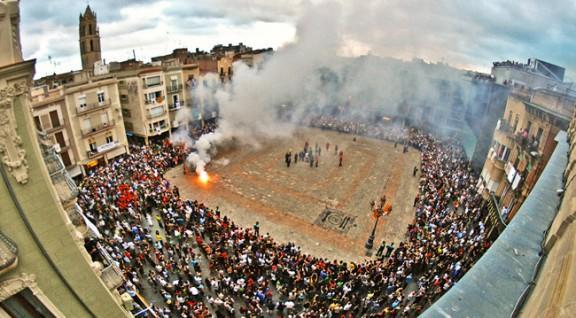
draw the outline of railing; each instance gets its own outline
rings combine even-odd
[[[89,128],[87,129],[83,129],[82,132],[83,137],[86,137],[100,132],[111,128],[116,124],[113,120],[109,120],[111,121],[101,123],[94,127]]]
[[[64,128],[64,126],[60,121],[57,126],[53,126],[50,128],[44,130],[48,133],[51,133]]]
[[[164,102],[164,96],[160,96],[154,99],[145,99],[145,101],[144,101],[146,105],[155,105],[160,104]]]
[[[92,158],[116,148],[119,144],[119,142],[117,141],[114,141],[107,143],[97,147],[96,151],[89,150],[87,153],[88,158]]]
[[[69,202],[78,196],[78,189],[76,185],[72,179],[68,175],[63,173],[64,174],[57,175],[52,177],[54,187],[62,203],[65,203]]]
[[[168,85],[166,88],[166,89],[168,93],[177,92],[181,90],[182,88],[182,84],[178,84],[176,85]]]
[[[144,88],[148,88],[158,86],[163,85],[163,81],[157,82],[159,83],[154,83],[150,84],[145,81],[144,82],[143,84]]]
[[[168,105],[169,111],[174,111],[178,110],[182,108],[182,102],[179,102],[171,104]]]
[[[528,153],[534,152],[538,152],[538,143],[530,142],[530,140],[528,137],[524,136],[520,133],[514,136],[516,143],[525,151],[530,152]]]
[[[2,274],[13,267],[17,263],[18,257],[18,248],[15,242],[14,242],[6,236],[0,232],[0,274]]]
[[[158,134],[168,129],[169,125],[166,123],[159,126],[153,127],[149,129],[149,132],[153,134]]]
[[[101,102],[86,104],[86,106],[82,107],[78,106],[76,109],[76,113],[79,114],[83,114],[94,111],[107,108],[111,105],[111,99],[106,99],[105,101],[101,103]]]
[[[158,113],[154,113],[154,114],[149,112],[147,115],[148,119],[151,119],[163,116],[166,112],[164,108],[162,108],[162,111]]]
[[[114,290],[122,285],[125,279],[122,272],[114,260],[106,250],[98,244],[97,247],[99,252],[102,257],[104,267],[99,275],[105,284],[110,290]]]

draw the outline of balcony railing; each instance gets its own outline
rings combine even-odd
[[[87,104],[83,107],[79,106],[76,109],[77,114],[83,114],[107,108],[111,105],[111,99],[106,99],[104,102],[100,102]]]
[[[159,134],[163,132],[169,128],[169,125],[166,123],[164,123],[164,124],[150,128],[149,131],[152,134]]]
[[[88,158],[92,158],[110,151],[114,149],[119,145],[119,141],[114,141],[107,143],[97,147],[95,151],[89,150],[87,153]]]
[[[155,118],[160,117],[166,114],[166,112],[164,108],[163,108],[161,112],[154,113],[150,113],[150,111],[147,115],[148,119],[152,119]]]
[[[169,111],[175,111],[181,109],[183,105],[182,102],[179,102],[171,104],[168,105]]]
[[[116,123],[112,120],[110,121],[101,123],[93,127],[87,129],[83,129],[82,132],[83,137],[87,137],[112,128],[115,124]]]
[[[144,88],[156,87],[157,86],[163,85],[163,82],[161,81],[157,83],[147,83],[145,80],[143,84]]]
[[[515,135],[515,140],[522,150],[526,151],[531,154],[530,155],[534,156],[533,153],[538,153],[538,142],[534,140],[534,138],[533,137],[531,141],[530,138],[525,136],[520,133]]]
[[[162,104],[164,101],[164,96],[160,96],[153,99],[145,99],[145,101],[144,101],[146,105],[155,105]]]
[[[125,279],[123,273],[117,265],[115,261],[106,250],[106,249],[99,245],[98,243],[97,247],[100,254],[102,258],[102,262],[104,266],[100,274],[101,279],[110,290],[114,290],[122,285]]]
[[[168,85],[166,88],[167,92],[170,93],[177,92],[181,90],[182,88],[182,84],[178,84],[176,85]]]
[[[18,257],[18,248],[16,244],[10,239],[6,236],[0,232],[0,275],[15,267],[17,263]]]

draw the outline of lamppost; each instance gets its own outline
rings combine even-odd
[[[387,199],[384,194],[380,199],[378,206],[377,207],[374,200],[370,202],[371,209],[373,213],[373,215],[376,219],[371,233],[368,239],[365,244],[365,248],[368,250],[372,250],[374,243],[375,233],[379,220],[382,215],[386,214],[386,215],[390,213],[392,209],[392,205],[389,203],[387,203]]]

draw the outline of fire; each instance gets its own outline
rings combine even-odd
[[[208,173],[205,171],[201,171],[199,174],[199,181],[203,184],[205,185],[206,184],[210,181],[210,177]]]

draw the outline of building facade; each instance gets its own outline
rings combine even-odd
[[[128,136],[141,140],[147,144],[152,140],[161,139],[171,135],[172,130],[180,128],[187,129],[188,123],[194,111],[192,101],[192,88],[199,77],[199,69],[197,65],[180,65],[178,59],[144,65],[139,65],[133,69],[123,70],[116,73],[119,79],[119,91],[123,117]]]
[[[556,143],[554,139],[558,132],[567,128],[576,104],[576,96],[543,89],[515,89],[508,98],[503,116],[499,121],[494,132],[492,146],[488,153],[481,175],[479,186],[486,196],[492,194],[496,197],[498,206],[504,218],[512,218],[533,187],[555,148]]]
[[[32,107],[35,125],[37,129],[46,132],[48,136],[58,147],[59,153],[65,166],[72,176],[85,175],[90,169],[103,164],[129,151],[120,104],[118,88],[118,80],[109,74],[108,76],[79,78],[66,84],[50,89],[45,85],[34,87],[32,94]]]
[[[0,317],[129,317],[130,313],[121,306],[116,283],[112,284],[110,273],[97,268],[84,248],[81,238],[82,224],[73,208],[75,204],[75,187],[68,177],[58,156],[54,156],[54,147],[44,138],[38,135],[31,112],[30,89],[34,72],[34,60],[25,61],[21,59],[19,36],[0,37],[0,95],[0,204],[2,216],[0,223]],[[2,31],[7,30],[18,33],[19,14],[18,1],[4,0],[0,2],[0,27]],[[50,115],[57,107],[48,110],[48,122],[52,129],[61,129],[58,120],[64,119],[61,113],[56,110],[56,115]],[[116,279],[122,280],[121,276],[115,275]]]

